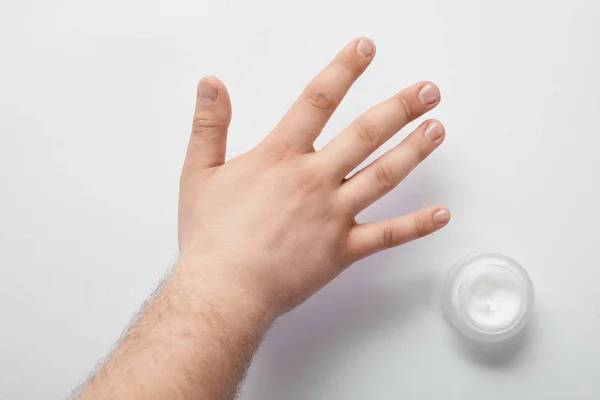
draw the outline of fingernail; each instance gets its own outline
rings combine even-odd
[[[430,105],[435,103],[439,100],[439,95],[438,91],[434,86],[430,84],[426,84],[420,91],[418,95],[419,99],[423,105]]]
[[[446,224],[449,220],[450,217],[448,211],[442,209],[438,211],[433,215],[433,221],[437,224],[441,225],[442,224]]]
[[[373,54],[374,50],[374,46],[373,42],[367,39],[360,39],[358,42],[356,49],[357,53],[361,56],[366,58],[371,56]]]
[[[425,131],[425,136],[429,141],[434,142],[440,139],[443,135],[443,128],[441,124],[437,122],[433,121],[435,122],[430,122]]]
[[[218,90],[216,86],[207,80],[201,80],[198,86],[198,99],[199,103],[206,104],[210,104],[215,102],[218,96]]]

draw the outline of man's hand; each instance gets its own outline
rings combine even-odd
[[[363,114],[320,151],[314,151],[313,143],[351,86],[373,59],[376,49],[369,39],[357,39],[346,46],[337,56],[308,86],[273,131],[251,151],[225,163],[227,129],[231,118],[231,106],[226,87],[215,78],[204,78],[199,84],[192,132],[181,178],[179,217],[180,260],[175,271],[144,312],[108,363],[89,386],[109,388],[112,398],[193,398],[212,399],[232,397],[250,359],[263,334],[275,318],[300,304],[356,261],[376,252],[399,245],[434,232],[448,223],[450,216],[446,207],[435,206],[387,221],[359,224],[355,220],[356,215],[396,186],[445,139],[442,123],[432,120],[424,122],[400,144],[354,175],[347,176],[375,150],[411,121],[421,116],[439,104],[440,94],[436,86],[428,81],[414,84]],[[92,389],[83,394],[95,395]]]
[[[209,276],[219,275],[226,281],[233,281],[259,296],[275,317],[300,304],[358,259],[434,232],[448,222],[449,214],[444,207],[434,207],[392,220],[358,225],[353,217],[395,187],[444,140],[444,127],[437,121],[424,122],[398,146],[349,179],[347,175],[381,145],[408,123],[436,106],[441,98],[438,89],[433,83],[424,82],[413,85],[363,114],[323,149],[315,153],[313,143],[351,86],[373,59],[375,48],[369,39],[359,39],[349,44],[309,85],[281,121],[263,142],[246,154],[225,162],[225,145],[231,110],[228,94],[222,83],[214,78],[203,79],[199,84],[193,130],[181,179],[179,238],[182,267],[189,269],[203,268]]]

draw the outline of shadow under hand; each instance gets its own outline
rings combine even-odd
[[[522,360],[526,358],[525,356],[534,340],[536,327],[534,316],[523,329],[515,336],[505,341],[497,343],[482,343],[465,337],[451,327],[459,348],[467,359],[472,362],[479,365],[494,368],[506,368],[515,366]]]
[[[328,379],[355,348],[371,343],[377,337],[398,329],[397,327],[423,317],[425,310],[436,304],[436,282],[431,275],[432,270],[427,264],[427,258],[417,254],[415,248],[403,247],[377,254],[354,265],[303,305],[277,320],[258,353],[259,372],[267,377],[269,384],[259,387],[253,385],[251,397],[264,399],[301,398],[306,396],[304,385],[314,385],[322,379]],[[406,214],[424,206],[427,198],[431,197],[431,188],[409,186],[401,193],[396,191],[378,203],[378,207],[369,208],[363,215],[368,220],[380,220]]]
[[[363,339],[391,329],[396,325],[404,323],[421,314],[424,308],[432,303],[433,288],[429,279],[424,275],[407,277],[400,273],[395,275],[394,279],[381,279],[381,275],[385,275],[386,270],[395,266],[362,265],[347,271],[314,297],[295,310],[279,319],[267,336],[262,349],[272,377],[285,380],[293,380],[323,362],[324,354],[329,358],[349,350]]]

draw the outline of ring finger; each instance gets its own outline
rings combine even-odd
[[[395,187],[421,162],[426,158],[443,142],[445,135],[445,130],[441,122],[431,120],[423,123],[397,146],[380,157],[372,163],[343,183],[339,190],[339,199],[352,215],[356,215]]]

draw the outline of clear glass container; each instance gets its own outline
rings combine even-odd
[[[510,338],[517,334],[526,325],[532,314],[534,303],[534,290],[532,282],[525,269],[515,260],[507,256],[496,253],[475,253],[463,257],[454,264],[448,273],[444,286],[442,297],[442,307],[447,318],[458,331],[467,337],[482,342],[499,342]]]

